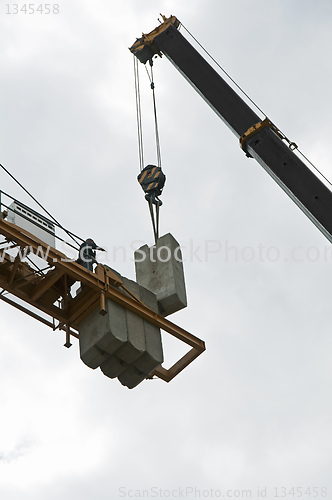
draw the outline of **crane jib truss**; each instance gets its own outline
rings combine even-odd
[[[70,336],[79,338],[79,323],[99,306],[101,314],[106,314],[105,305],[106,298],[114,301],[188,345],[191,349],[172,366],[168,370],[161,366],[156,369],[149,377],[156,376],[168,382],[171,380],[205,350],[205,343],[185,330],[153,311],[133,296],[129,296],[121,290],[121,284],[115,274],[106,266],[99,264],[94,272],[90,272],[58,250],[47,245],[29,232],[5,220],[1,213],[0,224],[0,234],[4,237],[6,242],[10,242],[19,249],[15,258],[2,250],[0,262],[0,286],[15,298],[26,303],[27,307],[5,295],[0,294],[0,299],[6,302],[54,329],[66,330],[66,347],[70,346]],[[45,256],[45,260],[48,264],[47,270],[43,273],[33,268],[25,261],[21,259],[22,251],[28,247],[30,252]],[[70,294],[70,287],[77,282],[82,283],[81,289],[74,298]],[[30,309],[31,306],[37,309],[37,313]],[[51,321],[47,319],[40,313],[50,317]]]

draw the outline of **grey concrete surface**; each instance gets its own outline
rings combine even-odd
[[[94,369],[100,366],[101,371],[109,378],[118,378],[121,383],[131,389],[137,386],[163,362],[163,354],[161,333],[159,328],[127,309],[107,298],[105,304],[107,314],[103,316],[99,314],[99,306],[86,318],[79,324],[80,344],[80,355],[83,362],[89,367]],[[134,281],[121,276],[124,286],[135,296],[155,312],[159,312],[159,306],[156,295],[152,292]],[[129,295],[123,288],[119,289]]]
[[[119,376],[129,365],[123,361],[119,359],[116,355],[112,355],[107,358],[100,366],[101,371],[105,374],[104,375],[110,378],[115,378]]]
[[[107,314],[102,317],[99,313],[99,306],[86,318],[79,324],[79,336],[80,356],[83,362],[89,367],[94,369],[101,365],[109,356],[113,354],[122,346],[127,342],[127,335],[126,312],[125,308],[107,298],[105,303]]]
[[[187,306],[187,300],[181,250],[178,243],[169,232],[158,239],[157,245],[153,247],[143,246],[135,252],[135,266],[137,283],[151,291],[156,295],[159,305],[159,312],[164,316],[171,314]]]

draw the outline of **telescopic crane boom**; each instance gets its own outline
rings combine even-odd
[[[133,44],[130,50],[142,63],[146,63],[156,54],[165,56],[187,80],[226,124],[240,141],[240,145],[248,157],[255,158],[261,165],[328,239],[332,243],[332,193],[318,177],[308,168],[294,152],[296,144],[290,142],[267,118],[263,119],[258,116],[207,62],[178,30],[181,22],[174,16],[167,18],[163,17],[164,22],[149,34],[144,35]]]

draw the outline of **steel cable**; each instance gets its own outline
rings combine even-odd
[[[1,164],[0,163],[0,167],[18,184],[35,202],[54,222],[58,225],[58,227],[62,229],[76,244],[79,248],[79,244],[69,231],[64,228],[41,204],[12,174]],[[83,242],[84,240],[77,236],[77,238],[81,239]]]
[[[192,34],[181,22],[181,26],[198,45],[204,52],[217,66],[227,77],[239,90],[256,108],[262,115],[266,117],[267,115],[249,96],[226,71],[213,57],[203,46]],[[332,188],[332,182],[312,163],[302,152],[298,147],[293,151],[297,151],[316,171]]]
[[[140,171],[142,171],[144,167],[143,142],[143,136],[142,125],[141,112],[140,93],[139,80],[138,63],[137,58],[133,55],[134,63],[135,96],[136,102],[136,111],[137,121],[138,137],[139,159],[140,167]]]

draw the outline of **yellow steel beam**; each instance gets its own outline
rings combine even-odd
[[[167,18],[161,14],[164,23],[162,23],[149,33],[147,34],[142,33],[142,37],[136,40],[136,42],[131,46],[129,50],[140,59],[139,53],[143,51],[143,48],[150,45],[152,54],[157,54],[161,57],[161,53],[154,44],[155,37],[164,31],[166,31],[168,27],[172,25],[178,28],[180,24],[180,22],[175,16],[171,16]]]
[[[82,316],[87,309],[94,303],[99,300],[99,294],[94,291],[95,290],[88,289],[84,296],[80,297],[81,293],[72,302],[69,307],[68,312],[68,322],[77,324],[83,319]],[[77,298],[77,303],[76,301]]]
[[[101,307],[101,313],[105,312],[104,298],[109,298],[165,331],[191,347],[190,351],[167,370],[161,366],[152,374],[168,382],[205,350],[206,343],[152,310],[131,294],[129,296],[118,288],[123,283],[114,274],[113,278],[109,272],[103,272],[98,265],[95,273],[88,271],[82,266],[67,258],[66,255],[51,247],[47,247],[45,243],[26,231],[0,218],[0,232],[9,240],[14,241],[21,247],[28,247],[36,251],[42,251],[50,265],[55,267],[55,273],[52,272],[38,284],[28,293],[15,287],[15,282],[9,284],[7,279],[1,275],[1,263],[0,267],[0,286],[25,301],[61,322],[61,329],[65,329],[68,337],[68,332],[72,335],[76,336],[69,327],[77,330],[80,322],[97,307]],[[81,281],[83,289],[75,298],[68,302],[68,306],[65,310],[57,307],[46,300],[47,291],[51,292],[53,284],[63,275],[67,275],[75,281]]]
[[[20,253],[19,251],[14,261],[13,266],[11,270],[10,275],[8,279],[8,284],[11,285],[14,279],[18,268],[21,261],[20,257]]]
[[[60,271],[56,269],[55,269],[46,274],[46,275],[33,289],[30,293],[30,297],[32,301],[34,301],[38,299],[54,284],[64,275],[64,271]]]
[[[96,289],[100,288],[99,284],[100,280],[93,272],[90,272],[74,261],[68,258],[66,255],[52,247],[48,246],[41,240],[27,231],[0,218],[0,234],[3,234],[7,238],[16,241],[23,248],[28,247],[38,252],[40,256],[42,252],[45,256],[45,260],[51,265],[62,270],[77,281],[81,281],[85,284]]]
[[[162,367],[158,367],[150,376],[157,376],[167,382],[169,382],[201,354],[202,351],[195,348],[193,348],[176,362],[171,368],[167,370]]]
[[[54,327],[53,323],[44,318],[43,318],[32,311],[17,303],[7,297],[0,294],[0,300],[1,300],[5,302],[23,312],[35,319],[52,328],[54,328]]]
[[[16,296],[20,299],[39,309],[50,316],[55,318],[60,321],[65,323],[67,319],[61,309],[56,307],[52,304],[46,303],[41,299],[37,301],[33,302],[30,298],[29,294],[19,289],[16,289],[14,284],[11,286],[9,286],[6,280],[3,276],[0,275],[0,286],[12,294]]]
[[[37,314],[5,296],[0,294],[0,300],[4,301],[5,302],[23,312],[26,314],[48,326],[54,330],[58,328],[60,329],[58,330],[65,330],[65,329],[64,325],[60,325],[56,328],[53,323],[42,317]],[[70,335],[71,335],[78,339],[79,335],[71,330],[70,331]]]

